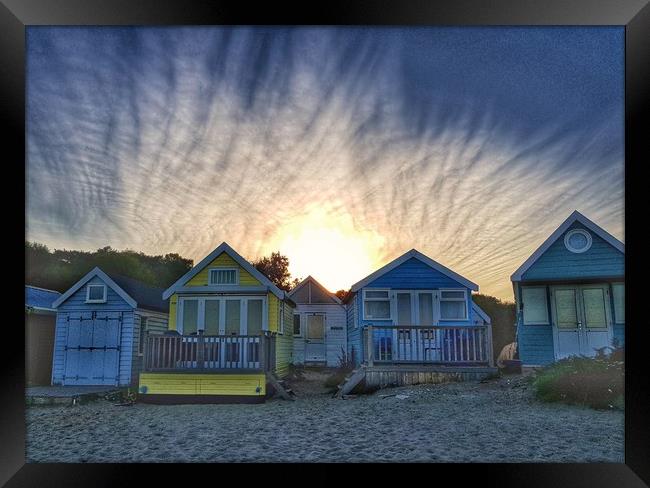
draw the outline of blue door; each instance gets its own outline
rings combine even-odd
[[[68,315],[68,334],[66,344],[64,385],[118,385],[122,312],[79,312]]]

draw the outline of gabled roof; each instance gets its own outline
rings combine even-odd
[[[243,268],[264,285],[275,295],[281,299],[285,299],[286,295],[284,291],[279,288],[269,279],[239,254],[230,246],[225,242],[223,242],[215,249],[195,266],[173,284],[163,293],[163,299],[167,299],[173,294],[181,288],[192,278],[208,265],[221,254],[225,252]]]
[[[472,302],[472,307],[473,309],[485,322],[489,324],[491,323],[491,319],[487,314],[487,313],[480,308],[475,302]]]
[[[57,291],[42,288],[29,285],[25,285],[25,306],[36,310],[55,311],[52,305],[55,300],[62,294]]]
[[[310,275],[302,281],[289,293],[289,297],[293,296],[299,289],[306,285],[310,282],[320,288],[323,292],[327,294],[338,304],[342,304],[341,300],[333,293],[328,290],[322,285],[314,278]]]
[[[356,292],[376,279],[402,264],[412,258],[417,259],[432,268],[451,278],[474,291],[478,291],[478,285],[470,281],[430,258],[415,249],[412,249],[352,286],[351,292]]]
[[[110,276],[118,285],[122,289],[137,302],[137,308],[164,312],[168,312],[169,308],[169,303],[162,299],[163,288],[153,287],[132,278],[111,273]]]
[[[137,308],[137,302],[110,277],[103,271],[99,267],[95,267],[77,282],[53,303],[53,307],[56,308],[77,291],[91,279],[97,276],[114,290],[128,304],[134,308]]]
[[[624,254],[625,252],[624,244],[606,231],[579,212],[575,210],[541,245],[511,276],[511,281],[520,281],[523,275],[541,256],[574,222],[579,222],[595,234],[600,237],[615,248]]]

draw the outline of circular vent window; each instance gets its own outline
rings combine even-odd
[[[565,236],[564,241],[566,248],[570,251],[574,253],[581,253],[587,251],[591,247],[592,243],[592,239],[591,235],[587,231],[580,229],[575,229],[568,232]]]

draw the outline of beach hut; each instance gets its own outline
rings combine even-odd
[[[294,364],[336,367],[345,359],[347,347],[346,320],[346,314],[345,307],[337,296],[329,291],[310,275],[291,291],[289,296],[297,304],[293,314],[293,360]]]
[[[457,377],[477,378],[494,373],[490,321],[486,314],[473,304],[471,292],[477,291],[479,286],[416,250],[412,249],[352,286],[345,300],[347,307],[348,352],[364,371],[366,383],[401,383],[418,382],[428,374],[434,382],[446,375]]]
[[[140,374],[139,391],[142,401],[175,403],[198,402],[213,403],[264,402],[269,382],[277,392],[281,387],[277,380],[288,374],[293,352],[293,316],[295,304],[284,291],[280,289],[230,246],[225,241],[165,291],[161,297],[169,301],[169,334],[161,337],[150,337],[146,350],[144,371]]]
[[[149,334],[162,334],[167,328],[168,305],[162,298],[162,289],[151,287],[131,278],[105,272],[96,266],[51,304],[56,310],[56,331],[52,367],[52,385],[106,385],[125,386],[136,385],[143,358],[145,339]]]
[[[26,285],[25,290],[26,364],[26,379],[27,385],[49,385],[51,380],[52,364],[52,355],[54,343],[56,316],[56,310],[51,305],[61,294],[57,291]]]
[[[562,358],[575,355],[592,356],[601,348],[624,343],[625,305],[624,265],[625,257],[624,244],[579,212],[575,210],[511,276],[517,309],[517,337],[519,356],[524,366],[542,366]]]

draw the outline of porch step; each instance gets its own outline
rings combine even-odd
[[[338,384],[338,389],[332,397],[338,398],[342,398],[347,397],[350,392],[365,378],[366,372],[365,366],[362,366],[352,371],[350,375],[346,377],[344,381],[339,385]]]

